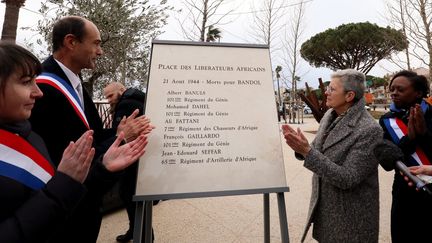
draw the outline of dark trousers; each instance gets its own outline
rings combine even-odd
[[[135,194],[136,184],[137,177],[138,163],[135,163],[125,170],[125,172],[120,180],[119,185],[120,196],[125,205],[129,221],[129,227],[128,231],[133,233],[134,227],[136,207],[136,202],[132,200]],[[152,227],[152,238],[154,242],[154,232]],[[144,221],[143,226],[144,228]]]
[[[135,214],[136,204],[133,200],[133,197],[135,193],[136,182],[137,176],[137,169],[138,167],[137,163],[135,163],[126,169],[120,180],[119,185],[120,196],[125,205],[129,221],[129,230],[133,231],[134,226]]]
[[[432,239],[430,235],[430,231],[432,227],[430,223],[432,218],[432,196],[426,194],[426,193],[417,191],[413,188],[408,188],[404,180],[405,185],[393,185],[393,198],[391,212],[391,234],[393,243],[432,242]],[[402,183],[402,181],[398,182]]]

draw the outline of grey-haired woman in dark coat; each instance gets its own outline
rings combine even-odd
[[[287,143],[297,154],[304,158],[304,166],[313,172],[312,192],[306,228],[302,238],[303,242],[311,224],[313,224],[313,237],[320,242],[336,243],[357,242],[378,242],[379,222],[379,198],[378,175],[378,162],[373,155],[372,150],[374,144],[382,139],[382,130],[378,124],[364,108],[365,104],[363,96],[365,78],[364,74],[352,69],[347,69],[334,73],[326,92],[328,110],[321,121],[320,127],[314,140],[310,145],[300,129],[295,130],[288,125],[283,125],[283,133]]]

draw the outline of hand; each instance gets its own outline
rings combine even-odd
[[[416,104],[413,110],[414,110],[414,127],[416,135],[424,136],[427,132],[427,128],[426,123],[423,112],[422,113],[421,106],[418,104]]]
[[[121,133],[119,132],[124,132],[125,136],[125,140],[128,142],[135,140],[139,135],[146,135],[152,131],[155,127],[154,126],[150,124],[150,121],[147,117],[143,116],[137,117],[137,116],[139,112],[137,108],[129,117],[123,117],[117,129],[117,134]]]
[[[86,178],[88,174],[89,170],[95,151],[92,147],[93,137],[93,130],[89,130],[82,135],[75,143],[71,142],[65,150],[62,157],[57,170],[69,176],[78,182],[83,183]]]
[[[408,184],[410,187],[414,186],[414,183],[406,176],[405,175],[402,171],[398,172],[403,176],[404,180],[408,182]]]
[[[284,124],[286,125],[282,125],[283,133],[285,139],[287,144],[296,152],[299,153],[305,157],[310,152],[311,148],[306,138],[299,128],[296,131],[288,125]]]
[[[108,171],[113,172],[122,170],[126,168],[135,162],[143,155],[145,151],[144,149],[147,144],[147,138],[143,135],[141,135],[136,139],[131,142],[119,146],[121,142],[124,138],[124,134],[125,133],[121,132],[115,141],[110,147],[104,155],[102,162]]]
[[[140,135],[146,135],[150,133],[155,127],[154,126],[150,124],[150,120],[146,117],[145,116],[141,116],[133,120],[129,120],[127,124],[126,123],[124,131],[125,137],[124,141],[129,142],[134,140]]]
[[[130,136],[128,137],[133,137],[133,139],[132,140],[136,138],[139,135],[146,135],[150,133],[155,127],[150,123],[150,119],[145,116],[140,116],[132,121],[131,123],[130,121],[130,130],[128,131]],[[128,138],[127,133],[125,133],[125,137]],[[134,132],[130,132],[131,129]],[[127,139],[128,141],[130,140],[128,139]]]
[[[414,113],[414,109],[412,106],[410,109],[410,112],[408,120],[408,136],[410,140],[414,140],[416,137],[415,127],[415,123],[414,119],[415,119]]]
[[[145,129],[141,132],[141,135],[145,135],[149,134],[152,130],[156,128],[157,127],[151,124],[150,123],[150,119],[146,118],[144,118],[148,121],[146,127],[145,125]]]
[[[127,130],[126,125],[132,121],[132,120],[136,118],[139,113],[139,110],[137,109],[135,109],[131,115],[127,117],[125,115],[122,119],[118,125],[117,130],[117,134],[119,134],[124,131]]]
[[[426,134],[427,130],[426,122],[423,113],[419,104],[414,105],[416,106],[410,108],[410,111],[408,123],[408,137],[412,140],[416,139],[416,137]]]
[[[432,166],[430,165],[423,165],[419,166],[414,166],[408,167],[410,171],[413,175],[418,175],[422,174],[423,175],[427,175],[432,176]],[[400,172],[401,175],[404,176],[404,180],[407,181],[409,186],[415,186],[413,182],[406,176],[405,177],[404,173]],[[418,188],[417,189],[418,191]]]
[[[413,166],[409,167],[410,172],[415,175],[423,174],[426,175],[432,176],[432,165],[423,165],[421,166]]]

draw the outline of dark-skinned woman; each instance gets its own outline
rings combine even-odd
[[[431,107],[424,100],[429,92],[427,79],[423,76],[410,71],[401,71],[393,76],[389,88],[391,95],[392,103],[390,107],[390,111],[381,117],[380,124],[384,131],[384,138],[390,140],[400,148],[404,155],[404,162],[414,174],[432,174],[427,172],[430,170],[429,166],[432,160],[432,122]],[[392,194],[391,223],[391,228],[392,242],[431,242],[430,231],[431,227],[429,223],[432,218],[432,197],[422,192],[416,190],[415,187],[409,186],[397,169],[395,173]]]

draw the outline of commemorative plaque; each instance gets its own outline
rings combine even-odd
[[[136,192],[136,198],[144,200],[214,196],[287,191],[286,179],[282,154],[280,134],[277,118],[269,50],[267,46],[231,44],[214,44],[189,42],[153,41],[147,93],[145,113],[156,127],[149,136],[145,154],[140,160]]]

